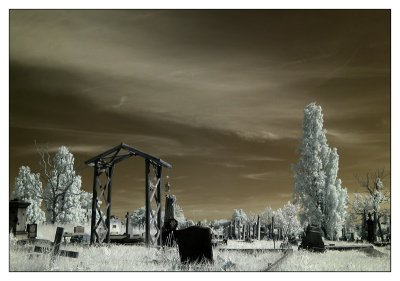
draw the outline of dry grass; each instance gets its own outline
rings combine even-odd
[[[75,259],[62,257],[58,257],[52,265],[49,255],[32,253],[33,246],[18,246],[14,239],[10,239],[10,271],[262,271],[271,263],[278,259],[281,254],[277,252],[272,252],[261,254],[248,254],[241,252],[218,251],[218,249],[214,249],[214,263],[207,263],[185,266],[180,263],[177,247],[160,250],[138,246],[115,245],[96,247],[81,246],[68,244],[60,248],[79,252],[79,258]],[[348,251],[344,252],[330,251],[321,254],[299,251],[295,247],[293,255],[283,262],[277,270],[282,271],[390,271],[390,250],[380,248],[378,249],[388,255],[384,257],[377,258],[368,256],[364,253],[356,251]],[[258,248],[273,249],[273,241],[257,241],[250,243],[229,240],[227,245],[220,248]],[[53,240],[56,226],[44,225],[38,228],[38,238],[43,239]],[[67,232],[73,232],[73,226],[64,226]],[[281,243],[276,242],[276,249]],[[86,227],[87,233],[90,228]]]

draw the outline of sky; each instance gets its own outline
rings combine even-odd
[[[93,184],[93,168],[86,166],[84,161],[122,142],[167,161],[174,168],[164,169],[163,176],[169,176],[172,191],[187,217],[194,220],[230,218],[234,209],[242,208],[248,213],[259,214],[265,207],[280,208],[292,198],[293,184],[292,166],[299,158],[298,150],[302,134],[303,108],[312,101],[322,106],[329,145],[337,148],[340,156],[339,176],[350,194],[363,191],[353,175],[384,168],[390,175],[390,66],[390,10],[11,10],[10,15],[10,74],[9,113],[10,154],[9,191],[13,190],[14,179],[20,166],[28,164],[34,172],[41,172],[35,144],[46,145],[52,154],[64,144],[74,154],[77,173],[82,176],[82,188],[90,192]],[[144,205],[144,160],[134,157],[117,164],[114,172],[112,213],[120,216]],[[386,176],[385,185],[390,189],[390,177]]]

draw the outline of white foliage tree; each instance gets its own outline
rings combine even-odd
[[[267,224],[271,224],[272,222],[272,217],[274,216],[274,212],[272,208],[268,206],[261,212],[260,217],[260,221],[263,223]]]
[[[286,205],[283,206],[283,208],[279,208],[274,214],[275,225],[281,228],[282,229],[282,233],[284,238],[288,238],[290,236],[297,236],[302,230],[302,228],[300,222],[298,218],[298,206],[297,206],[293,204],[289,201]]]
[[[239,221],[240,225],[243,225],[246,221],[247,223],[248,218],[246,214],[243,210],[244,209],[234,209],[234,211],[232,215],[232,220],[235,222]]]
[[[183,210],[179,205],[175,203],[175,218],[178,222],[179,226],[181,227],[185,225],[186,225],[186,219]],[[162,215],[162,218],[164,218],[164,215]]]
[[[12,194],[13,198],[19,199],[30,203],[26,211],[27,219],[27,223],[41,223],[45,221],[45,213],[41,210],[42,198],[42,184],[40,180],[40,175],[38,174],[31,173],[29,166],[20,166],[18,175],[15,179],[14,190]]]
[[[65,146],[61,146],[51,160],[47,150],[39,151],[41,158],[40,164],[43,168],[47,183],[43,196],[49,217],[48,220],[52,223],[79,223],[83,220],[85,212],[82,208],[81,201],[81,177],[77,175],[74,169],[74,157]]]
[[[93,194],[89,192],[83,191],[82,191],[80,196],[81,206],[83,213],[82,221],[83,223],[92,221],[91,220],[92,212],[92,200]]]
[[[135,227],[142,227],[144,228],[145,223],[146,211],[145,206],[143,206],[133,211],[130,215],[130,224]]]
[[[357,209],[361,212],[364,211],[378,214],[380,212],[382,204],[388,201],[389,196],[385,195],[384,188],[383,179],[385,176],[383,168],[382,170],[378,170],[373,173],[369,172],[363,178],[357,175],[356,174],[356,178],[361,186],[365,188],[367,192],[366,194],[359,193],[355,193],[355,199],[352,207]]]
[[[336,148],[331,149],[327,142],[326,131],[323,127],[323,119],[322,108],[313,102],[304,108],[303,137],[300,146],[300,158],[298,162],[294,167],[294,201],[301,206],[300,213],[300,218],[302,223],[316,224],[320,225],[325,234],[329,238],[334,239],[335,235],[345,221],[347,204],[347,190],[341,187],[341,181],[337,178],[339,163],[339,157]]]
[[[217,228],[221,228],[226,227],[230,225],[230,221],[226,219],[216,219],[218,220],[213,220],[212,222],[212,226],[217,229]]]

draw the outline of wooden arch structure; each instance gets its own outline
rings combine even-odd
[[[146,211],[145,234],[145,242],[147,246],[153,245],[157,243],[157,245],[162,245],[161,224],[161,176],[163,167],[172,168],[172,165],[158,158],[131,147],[126,144],[122,143],[86,161],[85,164],[94,168],[92,207],[91,229],[90,244],[107,242],[105,243],[110,243],[110,226],[112,190],[112,180],[114,165],[133,156],[139,156],[145,159],[145,189]],[[99,202],[102,197],[104,199],[106,220],[104,220],[102,212]],[[157,231],[153,238],[151,235],[150,228],[153,222]],[[156,205],[154,212],[151,208],[151,204],[154,198]],[[153,170],[155,181],[151,180],[151,166]],[[104,182],[100,179],[105,176]]]

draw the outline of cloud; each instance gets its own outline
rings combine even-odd
[[[264,156],[266,157],[261,156],[259,157],[252,157],[245,160],[250,161],[285,161],[285,160],[281,158],[272,157]]]
[[[262,173],[258,173],[246,174],[242,174],[241,177],[248,179],[254,180],[261,181],[265,180],[272,176],[272,173],[270,172],[266,172]]]
[[[127,98],[126,96],[122,96],[120,99],[119,103],[115,105],[112,105],[113,108],[118,108],[125,104],[126,100],[127,102]]]
[[[277,195],[291,192],[293,182],[290,164],[299,159],[296,150],[302,130],[303,107],[312,101],[322,105],[330,144],[338,148],[340,156],[340,175],[344,185],[351,181],[353,172],[376,166],[390,166],[390,13],[382,10],[292,10],[160,10],[15,10],[10,13],[10,183],[21,164],[35,166],[37,156],[23,154],[26,148],[33,150],[33,140],[50,145],[53,150],[62,144],[71,148],[79,160],[85,160],[123,141],[139,149],[163,158],[175,167],[167,173],[177,178],[176,185],[181,191],[178,201],[211,215],[213,209],[261,206],[266,198],[278,207],[288,199]],[[143,184],[116,176],[114,184],[130,191],[134,199],[121,201],[127,209],[143,205]],[[141,161],[120,164],[116,172],[139,179],[144,175]],[[92,186],[92,169],[82,170],[83,181],[87,188]],[[250,192],[253,197],[244,203]]]

